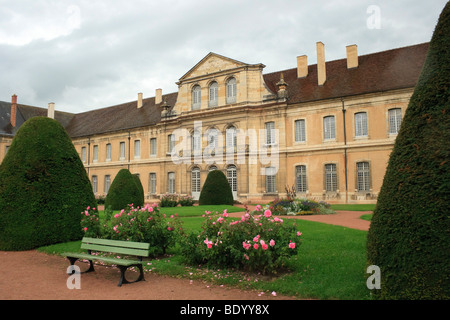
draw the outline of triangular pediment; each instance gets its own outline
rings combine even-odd
[[[199,77],[210,74],[227,70],[230,70],[245,66],[249,65],[248,64],[214,53],[210,52],[192,68],[184,75],[180,79],[180,81],[186,80],[186,79]]]

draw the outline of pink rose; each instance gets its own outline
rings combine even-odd
[[[256,242],[253,246],[256,251],[259,247],[259,246]]]
[[[269,243],[271,245],[269,246],[274,246],[275,244],[275,242],[272,238]]]
[[[267,219],[268,218],[272,215],[270,210],[268,208],[266,211],[265,209],[264,215]]]
[[[295,247],[295,243],[294,242],[290,242],[289,244],[289,248],[294,249]]]

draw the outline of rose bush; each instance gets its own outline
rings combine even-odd
[[[89,208],[83,213],[83,218],[81,223],[82,229],[85,233],[85,236],[117,240],[124,240],[150,243],[150,254],[156,255],[165,253],[167,248],[175,244],[179,235],[182,234],[181,223],[175,214],[168,217],[160,212],[156,204],[150,205],[148,204],[143,207],[135,207],[131,205],[117,213],[107,212],[105,221],[102,225],[98,218],[98,213]]]
[[[238,220],[230,220],[226,211],[221,214],[211,214],[211,212],[205,212],[204,221],[201,232],[187,234],[181,247],[181,253],[186,263],[193,264],[203,264],[216,267],[233,267],[239,269],[269,273],[274,273],[280,268],[284,266],[288,258],[296,254],[301,241],[301,233],[297,231],[295,221],[289,219],[288,223],[278,217],[274,217],[270,210],[261,211],[259,206],[257,214],[247,212]]]

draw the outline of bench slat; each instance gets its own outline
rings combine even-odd
[[[138,249],[119,247],[115,247],[106,245],[92,244],[82,243],[81,248],[82,249],[97,251],[108,252],[127,255],[131,255],[144,257],[148,257],[149,255],[149,251],[144,249]]]
[[[133,265],[141,264],[144,262],[137,260],[132,260],[115,258],[100,256],[86,254],[80,253],[64,253],[61,255],[68,257],[72,257],[80,259],[91,260],[103,261],[112,264],[128,266]]]
[[[82,239],[82,243],[99,244],[104,245],[108,245],[116,247],[121,247],[137,249],[149,249],[150,245],[149,243],[135,242],[129,241],[111,240],[107,239],[93,238],[85,237]]]

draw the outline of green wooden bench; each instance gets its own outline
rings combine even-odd
[[[119,288],[123,283],[131,283],[144,280],[144,276],[142,264],[143,263],[142,258],[149,256],[149,252],[150,244],[148,243],[125,241],[114,240],[83,237],[81,245],[81,249],[88,250],[88,253],[80,253],[68,252],[61,254],[69,259],[71,266],[79,259],[84,259],[89,261],[90,265],[88,270],[83,272],[84,273],[95,271],[93,261],[101,261],[105,263],[117,266],[121,272],[121,276],[118,284]],[[125,273],[128,268],[134,266],[139,267],[140,274],[137,280],[129,282],[125,277]],[[93,251],[100,253],[112,253],[117,255],[132,256],[138,259],[119,258],[95,255],[92,254]]]

